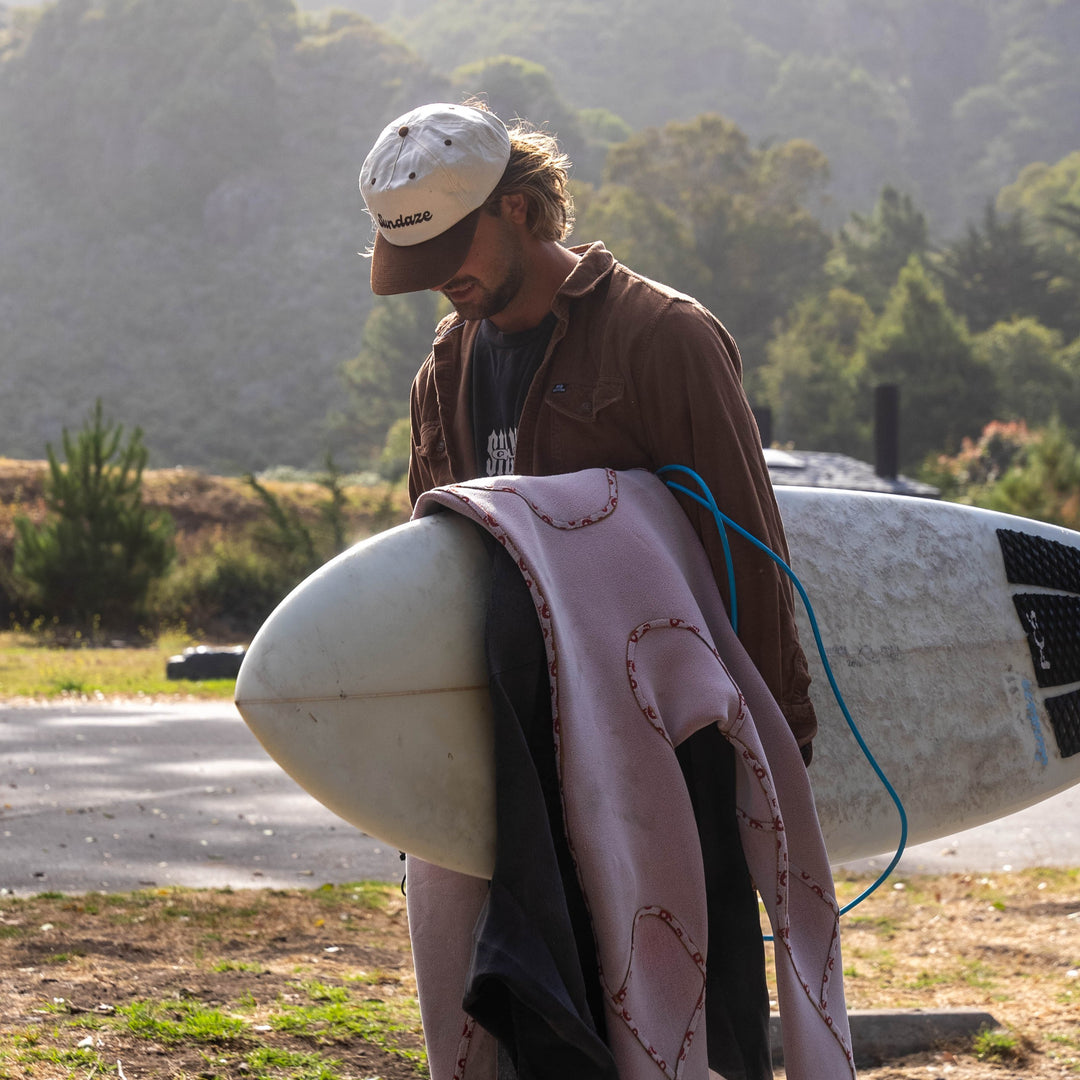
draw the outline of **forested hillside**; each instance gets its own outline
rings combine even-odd
[[[324,451],[323,419],[337,391],[336,366],[354,349],[369,301],[361,251],[369,235],[357,206],[356,169],[383,116],[417,97],[446,92],[446,86],[415,55],[364,20],[350,16],[300,23],[290,4],[267,0],[136,0],[132,3],[64,0],[40,12],[11,12],[0,62],[0,391],[0,452],[37,458],[63,424],[78,425],[87,403],[100,395],[118,417],[145,427],[156,462],[245,468],[277,461],[309,462]]]
[[[330,449],[346,468],[377,460],[438,314],[433,296],[371,302],[362,252],[370,237],[355,179],[366,151],[383,123],[416,102],[483,92],[499,112],[550,124],[574,158],[580,239],[603,238],[624,261],[700,296],[731,326],[741,344],[754,401],[773,406],[777,437],[817,448],[865,452],[868,387],[886,377],[907,385],[908,459],[949,448],[993,418],[1080,424],[1080,250],[1073,207],[1080,201],[1080,6],[1069,0],[666,0],[336,0],[334,13],[286,0],[62,0],[40,7],[0,7],[0,455],[37,458],[100,397],[114,418],[144,427],[153,462],[236,472],[276,464],[316,465]]]
[[[940,232],[953,234],[1030,161],[1055,161],[1076,147],[1080,124],[1080,5],[1070,0],[680,0],[422,0],[335,0],[335,4],[366,13],[397,33],[433,65],[448,69],[500,54],[520,56],[547,68],[565,99],[578,107],[607,108],[636,128],[717,112],[739,124],[756,144],[799,137],[813,141],[831,161],[833,206],[827,223],[839,226],[851,210],[867,210],[886,183],[912,194]]]

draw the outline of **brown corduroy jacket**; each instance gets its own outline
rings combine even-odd
[[[757,428],[741,384],[741,361],[733,337],[709,311],[690,297],[639,276],[617,262],[601,243],[573,249],[581,258],[556,295],[552,306],[557,319],[546,353],[528,392],[517,434],[515,472],[524,475],[551,475],[600,466],[620,470],[681,465],[695,470],[709,486],[721,510],[787,561],[788,551]],[[470,356],[478,325],[450,316],[440,324],[432,351],[415,378],[411,395],[412,445],[409,474],[410,499],[431,488],[474,478],[478,473],[471,420]],[[774,562],[733,532],[729,537],[734,564],[739,638],[779,704],[808,761],[817,721],[808,696],[809,676],[795,626],[793,588]],[[704,545],[726,604],[731,608],[722,540],[710,513],[683,495],[678,496]],[[693,481],[675,477],[693,490]]]

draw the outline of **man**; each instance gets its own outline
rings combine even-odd
[[[435,104],[415,109],[386,126],[364,164],[359,184],[376,227],[370,281],[377,295],[429,289],[441,292],[455,309],[438,326],[433,348],[414,381],[411,398],[412,442],[409,476],[411,499],[436,486],[498,474],[555,475],[593,467],[657,470],[667,465],[687,465],[705,478],[722,510],[786,559],[786,544],[754,420],[741,385],[741,361],[734,341],[721,323],[698,302],[621,266],[600,243],[568,248],[562,244],[573,225],[573,203],[567,187],[569,162],[552,137],[520,123],[511,130],[482,106]],[[710,911],[709,996],[726,999],[727,1018],[709,1015],[710,1062],[730,1077],[768,1077],[767,1002],[755,897],[739,852],[732,797],[714,798],[734,770],[724,748],[706,742],[687,749],[681,759],[701,822],[705,802],[721,825],[701,824],[703,846],[722,850],[723,924],[714,936]],[[808,696],[809,677],[794,625],[792,589],[770,560],[738,537],[731,538],[740,640],[776,699],[808,763],[817,723]],[[690,499],[683,504],[702,540],[725,600],[730,602],[722,541],[711,517]],[[735,976],[726,987],[718,974],[724,967]]]

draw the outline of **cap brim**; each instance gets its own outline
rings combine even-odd
[[[483,207],[473,211],[457,223],[430,240],[410,246],[399,246],[388,241],[380,231],[376,233],[371,263],[371,289],[377,295],[391,295],[435,288],[452,279],[466,260]]]

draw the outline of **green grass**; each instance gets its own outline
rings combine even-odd
[[[353,1037],[359,1037],[418,1066],[423,1066],[426,1061],[425,1052],[400,1046],[397,1036],[407,1033],[420,1034],[418,1003],[413,999],[397,1004],[375,999],[358,997],[344,987],[331,987],[316,981],[300,983],[300,988],[307,994],[310,1004],[293,1005],[273,1016],[270,1022],[276,1031],[322,1044],[346,1041]]]
[[[166,1044],[195,1043],[200,1044],[225,1045],[246,1035],[247,1027],[243,1020],[228,1015],[218,1008],[209,1007],[198,1001],[180,1000],[174,1002],[143,1000],[119,1007],[116,1011],[121,1023],[131,1034]]]
[[[87,1075],[86,1071],[75,1072],[75,1070],[86,1070],[91,1074],[107,1071],[99,1053],[92,1048],[77,1047],[65,1049],[54,1047],[40,1047],[32,1035],[26,1033],[16,1036],[13,1040],[14,1048],[10,1057],[21,1066],[19,1075],[34,1076],[34,1065],[53,1065],[69,1071],[69,1076]],[[2,1072],[4,1058],[0,1056],[0,1076],[16,1074]]]
[[[896,918],[889,915],[878,916],[858,915],[848,915],[844,926],[852,928],[862,928],[873,932],[886,940],[894,938],[901,928]]]
[[[342,1063],[335,1059],[329,1059],[315,1052],[300,1052],[264,1047],[251,1052],[244,1057],[245,1075],[251,1080],[276,1080],[280,1077],[287,1077],[291,1080],[337,1080]]]
[[[965,963],[956,977],[959,981],[973,988],[984,989],[993,989],[996,985],[996,973],[993,967],[976,960]]]
[[[212,970],[219,973],[230,972],[245,972],[258,974],[265,970],[264,965],[250,962],[225,960],[214,964]]]
[[[85,642],[63,648],[51,642],[48,635],[19,631],[0,632],[0,699],[20,697],[46,699],[76,696],[129,697],[182,694],[202,699],[232,699],[235,681],[228,679],[198,681],[166,679],[166,666],[169,658],[192,643],[183,633],[166,635],[142,647],[91,646]]]
[[[978,1034],[974,1040],[972,1048],[977,1058],[981,1061],[1005,1064],[1014,1063],[1023,1059],[1023,1049],[1020,1038],[1010,1032],[987,1030]]]

